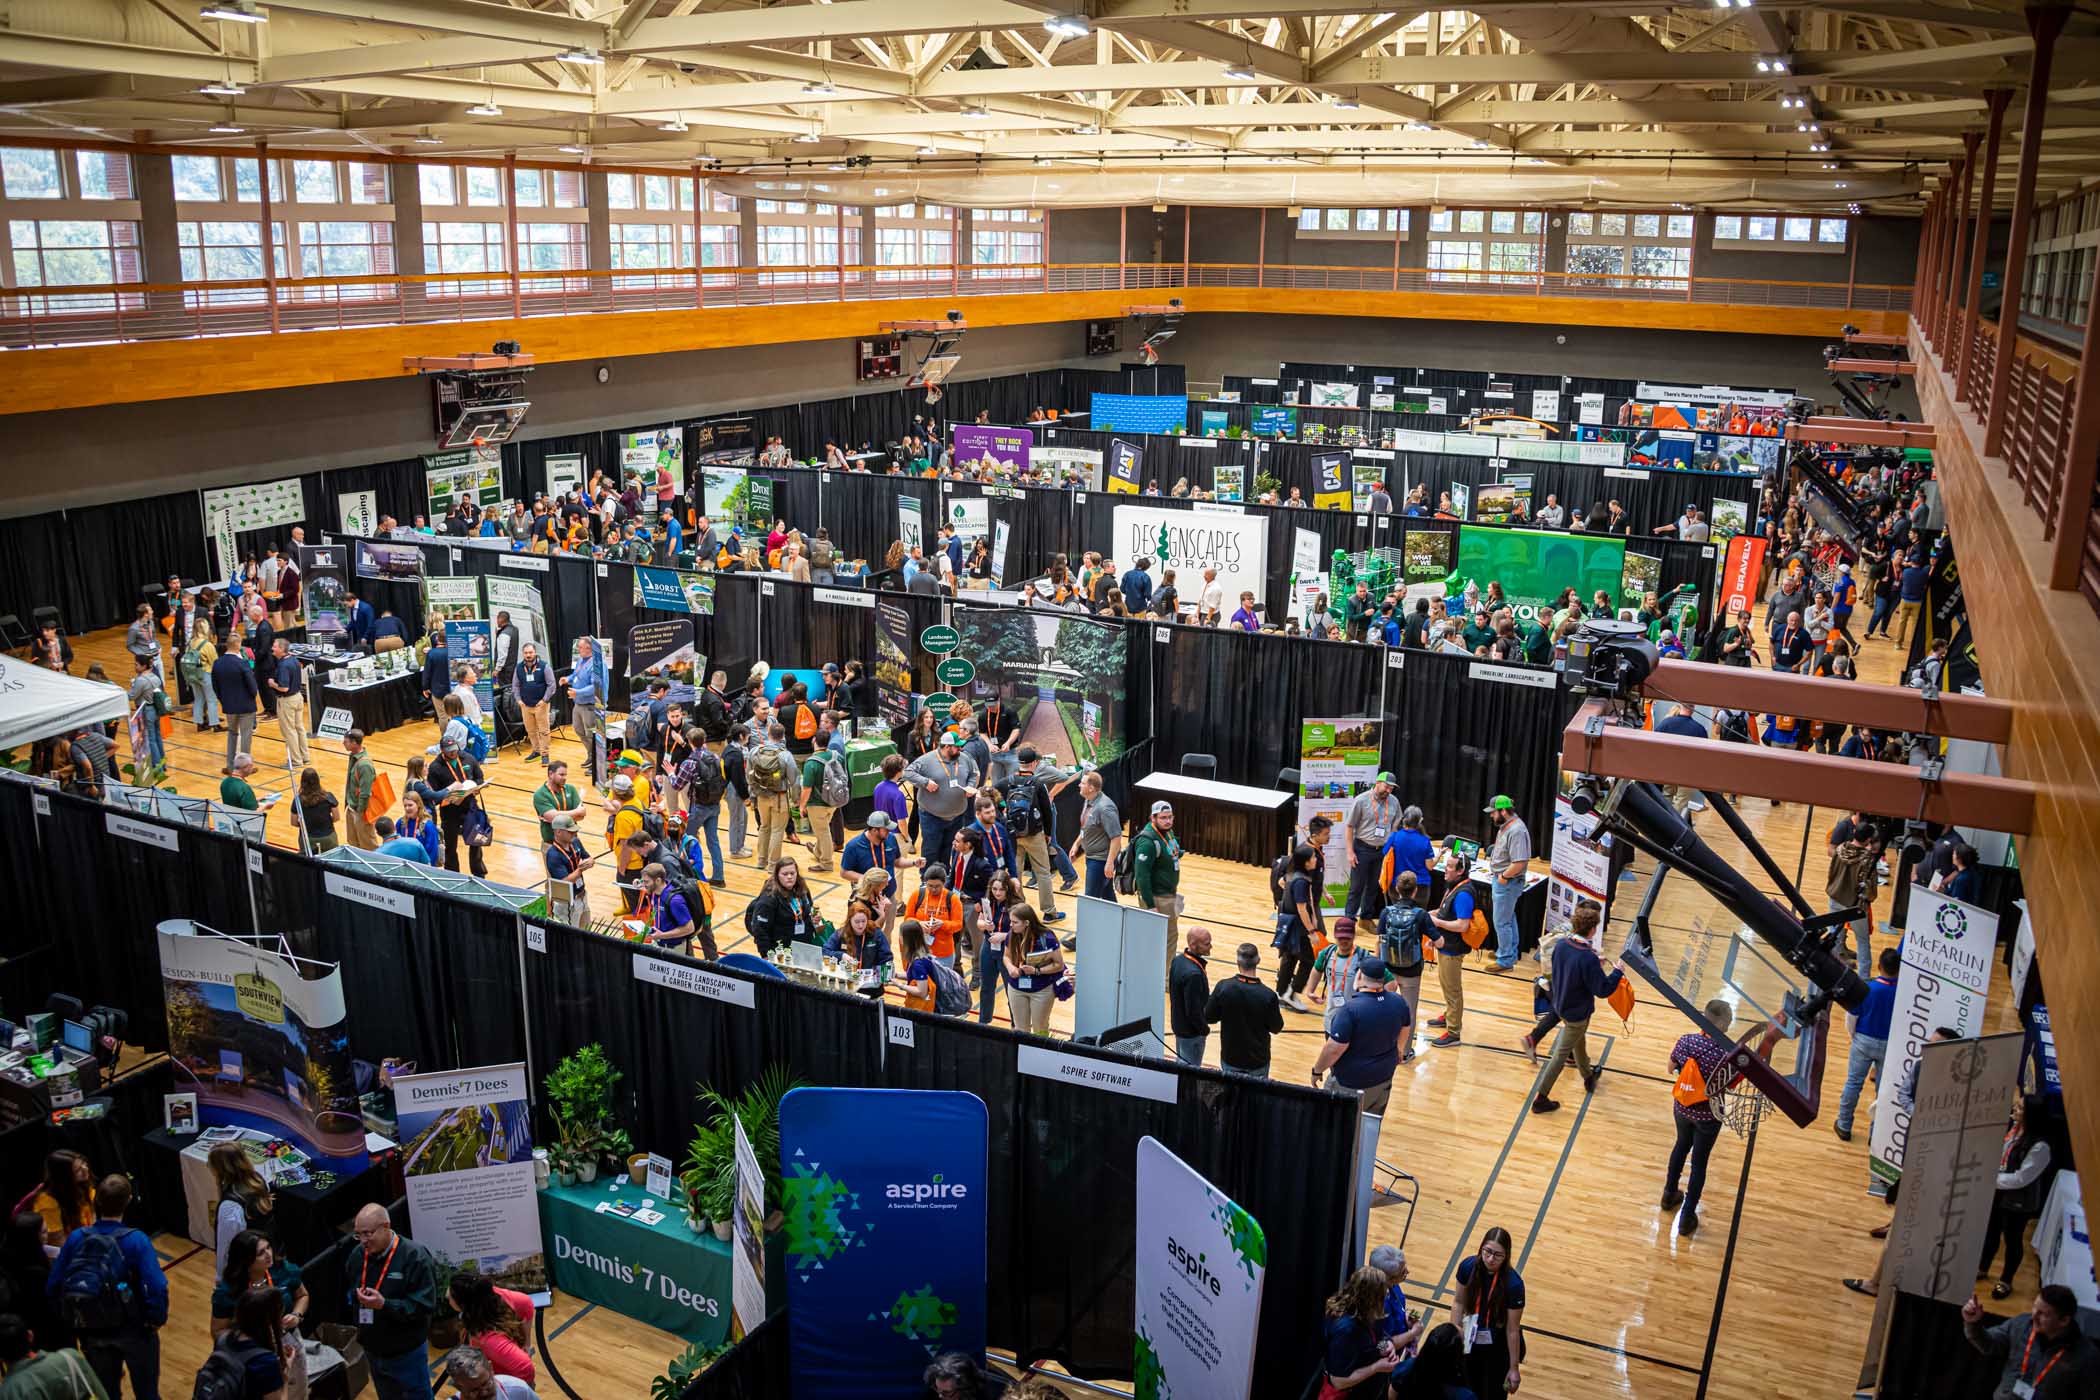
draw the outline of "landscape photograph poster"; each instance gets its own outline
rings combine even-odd
[[[485,445],[429,454],[424,457],[428,518],[433,527],[461,501],[469,505],[477,518],[487,508],[500,506],[503,502],[500,446]]]
[[[493,628],[489,618],[478,617],[465,619],[447,619],[444,624],[445,643],[451,663],[456,668],[463,663],[470,663],[475,669],[474,693],[480,709],[482,728],[493,735],[495,722],[494,700]]]
[[[525,1064],[515,1063],[439,1073],[393,1076],[392,1083],[413,1238],[454,1270],[480,1273],[501,1287],[531,1295],[541,1306],[551,1301],[537,1205],[528,1075]]]
[[[1240,502],[1244,500],[1246,476],[1244,463],[1220,463],[1214,469],[1214,494],[1219,501]]]
[[[425,576],[424,581],[425,617],[441,624],[480,617],[482,613],[480,579],[475,577],[437,577]]]
[[[629,677],[663,677],[676,683],[693,684],[698,665],[694,625],[689,616],[669,620],[640,623],[629,630]]]
[[[1324,816],[1332,823],[1325,851],[1327,883],[1322,892],[1322,909],[1339,910],[1345,906],[1350,875],[1349,850],[1345,824],[1353,799],[1373,785],[1380,770],[1383,721],[1369,718],[1313,718],[1301,720],[1300,779],[1297,822],[1300,841],[1305,839],[1314,816]]]
[[[874,676],[877,683],[878,707],[884,724],[894,728],[910,724],[915,680],[911,654],[913,644],[910,618],[904,607],[878,595],[875,608],[876,620]]]
[[[532,584],[498,575],[490,575],[483,580],[492,624],[496,614],[506,612],[519,632],[519,647],[528,642],[536,645],[543,660],[551,655],[550,642],[540,590]]]
[[[1386,477],[1390,469],[1390,463],[1377,460],[1351,460],[1351,492],[1353,508],[1360,511],[1369,510],[1373,493],[1384,485]]]
[[[239,939],[214,932],[174,933],[164,923],[157,937],[175,1089],[196,1095],[200,1126],[249,1128],[287,1147],[271,1157],[293,1167],[292,1156],[348,1176],[367,1166],[364,1125],[356,1088],[340,974],[336,965],[294,959],[277,936],[251,935]],[[275,1181],[282,1169],[274,1166],[264,1174]]]
[[[749,501],[748,474],[744,469],[709,464],[702,467],[702,514],[712,521],[739,521],[745,518]]]
[[[1266,1265],[1266,1233],[1253,1217],[1149,1134],[1138,1143],[1136,1174],[1135,1322],[1133,1391],[1138,1400],[1242,1400],[1249,1395]]]
[[[354,542],[356,577],[380,579],[404,579],[421,577],[423,570],[423,550],[415,545],[378,543],[361,540]]]
[[[1749,510],[1747,501],[1716,497],[1712,500],[1712,515],[1710,523],[1710,537],[1716,541],[1726,541],[1745,533],[1749,527]]]
[[[620,435],[620,477],[623,484],[632,477],[640,479],[643,513],[654,513],[657,506],[657,494],[667,483],[674,498],[682,494],[685,487],[684,432],[681,427],[673,426]]]
[[[1058,611],[958,606],[951,621],[962,642],[956,654],[975,663],[975,677],[954,693],[981,705],[996,699],[1012,713],[1020,727],[1017,746],[1032,746],[1054,766],[1068,768],[1079,760],[1102,766],[1123,755],[1127,740],[1126,628]],[[1087,722],[1091,703],[1096,721]]]
[[[791,1395],[798,1400],[918,1400],[927,1393],[923,1376],[934,1356],[951,1351],[982,1358],[988,1338],[988,1112],[982,1099],[961,1091],[796,1088],[784,1096],[779,1109],[786,1307]]]
[[[999,476],[1013,476],[1029,468],[1035,437],[1031,428],[959,424],[953,428],[953,457],[957,467],[972,466]]]

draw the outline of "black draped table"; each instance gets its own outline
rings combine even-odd
[[[369,735],[398,727],[420,717],[423,709],[420,673],[408,673],[357,686],[341,686],[322,683],[315,686],[314,702],[309,706],[309,728],[318,732],[324,714],[331,706],[350,710],[353,727]]]
[[[1166,799],[1174,806],[1175,832],[1183,849],[1191,853],[1265,866],[1288,849],[1295,823],[1294,794],[1288,791],[1252,787],[1156,771],[1133,784],[1132,823],[1149,823],[1152,803]]]

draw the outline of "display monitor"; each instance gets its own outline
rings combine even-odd
[[[93,1055],[93,1034],[90,1028],[83,1023],[68,1019],[62,1024],[62,1039],[65,1047],[82,1055]]]

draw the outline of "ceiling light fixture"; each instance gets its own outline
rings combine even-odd
[[[591,150],[588,146],[572,144],[567,144],[557,148],[560,153],[581,156],[588,156]]]
[[[207,4],[200,9],[199,14],[202,19],[251,24],[267,23],[268,16],[253,5],[252,0],[224,0],[224,3]]]
[[[805,84],[802,90],[805,95],[812,96],[828,96],[836,94],[836,88],[827,80],[820,79]]]
[[[596,51],[578,46],[559,55],[560,60],[579,64],[601,66],[605,63],[604,57]]]
[[[816,144],[821,138],[814,132],[804,132],[793,138],[796,143],[805,144]]]
[[[211,134],[228,135],[245,133],[245,127],[222,122],[207,129]]]
[[[938,154],[938,148],[927,144],[916,149],[915,154],[919,156],[930,156]]]
[[[1771,61],[1771,71],[1781,74],[1787,74],[1789,70],[1787,59],[1776,58]]]
[[[1098,124],[1090,123],[1072,129],[1074,135],[1089,136],[1099,135],[1101,130]]]
[[[426,131],[413,137],[411,142],[422,145],[432,146],[445,144],[442,139]]]
[[[497,104],[492,97],[481,103],[466,109],[467,114],[482,117],[494,117],[503,115],[503,109]]]
[[[1223,76],[1234,81],[1253,81],[1257,75],[1247,66],[1234,64],[1223,69]]]
[[[662,125],[659,130],[669,133],[685,133],[690,129],[682,116],[674,116],[671,121]]]
[[[1356,110],[1360,108],[1360,102],[1354,96],[1336,96],[1333,101],[1333,106],[1339,110]]]
[[[247,89],[232,80],[215,82],[197,89],[199,94],[228,97],[237,97],[245,94]]]
[[[1072,14],[1048,18],[1043,21],[1043,28],[1050,33],[1065,38],[1078,38],[1088,36],[1091,32],[1090,22],[1085,14]]]
[[[990,115],[989,111],[981,105],[972,104],[963,107],[960,114],[965,118],[976,119],[984,119]]]

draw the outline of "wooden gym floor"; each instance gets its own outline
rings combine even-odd
[[[1802,1130],[1776,1114],[1747,1142],[1724,1130],[1711,1160],[1698,1235],[1684,1239],[1658,1203],[1673,1134],[1668,1051],[1689,1024],[1642,983],[1630,1026],[1601,1010],[1589,1042],[1604,1077],[1587,1098],[1570,1070],[1556,1088],[1563,1110],[1541,1117],[1528,1112],[1536,1071],[1518,1044],[1532,1019],[1532,961],[1508,977],[1468,968],[1466,1044],[1452,1049],[1423,1048],[1397,1077],[1378,1152],[1420,1180],[1420,1199],[1410,1224],[1403,1207],[1383,1202],[1371,1213],[1373,1242],[1404,1242],[1416,1303],[1448,1311],[1454,1270],[1490,1225],[1509,1229],[1530,1295],[1525,1393],[1554,1397],[1630,1396],[1653,1400],[1851,1395],[1874,1305],[1840,1283],[1871,1271],[1880,1245],[1866,1233],[1889,1214],[1865,1189],[1870,1087],[1847,1145],[1830,1131],[1850,1039],[1841,1023],[1832,1032],[1819,1120]],[[629,1400],[681,1349],[677,1340],[610,1312],[558,1297],[547,1323],[558,1365],[584,1400]],[[1233,947],[1252,940],[1271,970],[1265,871],[1194,856],[1183,867],[1190,923],[1214,930],[1213,978],[1229,975]],[[544,773],[509,750],[488,766],[497,841],[488,851],[491,879],[527,887],[542,878],[530,797]],[[166,1374],[186,1378],[206,1355],[211,1255],[176,1237],[161,1237],[175,1304],[164,1338]],[[1839,812],[1745,799],[1742,814],[1781,867],[1819,904],[1827,833]],[[1655,915],[1658,942],[1717,952],[1734,920],[1681,878],[1666,884]],[[224,736],[196,733],[184,712],[168,745],[171,783],[185,795],[217,796]],[[1279,1077],[1305,1077],[1320,1044],[1320,1018],[1287,1012],[1272,1071]],[[433,726],[420,721],[370,738],[376,760],[398,780],[405,760],[436,740]],[[264,720],[255,743],[259,795],[293,787],[274,722]],[[131,674],[119,629],[77,641],[76,675],[98,660],[112,677]],[[728,928],[762,883],[750,862],[733,863],[716,922]],[[1901,671],[1896,648],[1877,639],[1861,655],[1862,683],[1895,683]],[[1700,833],[1762,888],[1772,888],[1716,818],[1701,817]],[[347,762],[338,744],[310,738],[311,758],[338,794]],[[843,913],[845,886],[821,874],[812,882],[826,914]],[[287,797],[269,814],[269,839],[296,848]],[[594,873],[591,897],[600,917],[617,907],[609,875]],[[1989,1029],[2014,1028],[2002,978],[1995,988]],[[2014,1298],[1998,1310],[2025,1305],[2037,1282],[2031,1257]],[[1424,1018],[1442,1010],[1433,975],[1421,989]],[[580,772],[580,748],[565,730],[554,746]],[[1277,1247],[1289,1248],[1289,1222],[1265,1222]],[[1069,1033],[1069,1009],[1058,1006],[1053,1029]]]

